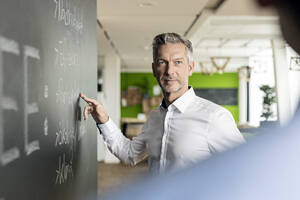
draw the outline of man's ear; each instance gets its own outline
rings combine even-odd
[[[189,62],[188,69],[189,76],[191,76],[193,72],[194,68],[194,61],[190,63]]]
[[[259,5],[263,7],[273,6],[274,4],[274,0],[256,0]]]

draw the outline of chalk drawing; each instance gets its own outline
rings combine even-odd
[[[30,155],[33,152],[40,149],[39,143],[40,142],[36,140],[31,142],[28,141],[28,115],[30,114],[37,113],[39,109],[38,110],[38,105],[35,103],[28,104],[28,94],[29,90],[28,81],[28,67],[29,69],[28,62],[28,58],[33,58],[38,60],[40,59],[39,50],[33,47],[26,45],[24,47],[24,55],[23,59],[24,65],[24,94],[23,92],[24,98],[24,125],[24,148],[26,152],[26,155]]]
[[[17,42],[8,39],[0,35],[0,164],[4,166],[20,157],[20,152],[18,148],[16,147],[12,147],[12,148],[5,151],[4,146],[4,127],[3,110],[12,110],[16,111],[19,109],[15,100],[9,97],[5,97],[3,93],[3,89],[4,85],[3,80],[3,52],[18,55],[20,54],[19,46]]]
[[[28,114],[32,114],[40,112],[39,111],[39,109],[37,103],[31,103],[33,104],[28,104],[27,110],[28,108]]]
[[[18,111],[18,108],[16,100],[12,98],[4,96],[2,100],[3,100],[2,102],[2,106],[3,110],[9,110]]]
[[[48,85],[44,85],[44,98],[46,98],[47,99],[49,95],[48,92],[49,88],[48,90]]]
[[[20,157],[20,152],[18,148],[16,147],[14,147],[4,152],[1,157],[1,164],[4,166],[10,163],[11,162],[12,162]]]
[[[10,53],[17,55],[21,54],[20,53],[20,51],[18,43],[12,40],[10,40],[0,35],[0,41],[1,47],[0,45],[1,52],[5,52]]]
[[[48,134],[48,120],[49,119],[45,118],[44,123],[44,135],[47,136]]]

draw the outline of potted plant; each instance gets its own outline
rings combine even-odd
[[[262,125],[268,124],[265,122],[270,122],[270,118],[273,117],[274,117],[274,113],[272,109],[272,105],[276,102],[275,88],[268,85],[263,85],[259,87],[262,92],[264,93],[263,100],[263,108],[261,116],[262,117],[264,118],[264,123],[263,121]],[[275,123],[277,123],[276,121]]]

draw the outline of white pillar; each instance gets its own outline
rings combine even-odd
[[[289,79],[288,77],[289,82],[291,107],[292,109],[292,115],[294,115],[298,106],[299,101],[300,97],[300,89],[299,91],[300,85],[300,71],[293,69],[294,70],[289,70]],[[291,47],[287,47],[287,53],[288,63],[290,63],[292,61],[291,65],[295,64],[294,61],[291,60],[292,57],[299,57],[299,56]]]
[[[104,59],[104,66],[102,75],[103,77],[103,93],[104,101],[103,103],[107,112],[108,112],[109,116],[119,128],[120,126],[120,92],[121,94],[120,87],[120,77],[121,67],[120,60],[119,56],[112,54],[108,55],[106,55]],[[111,154],[107,148],[106,149],[104,157],[104,162],[109,163],[116,163],[120,162],[112,153]]]
[[[120,58],[116,55],[107,55],[106,57],[105,55],[103,74],[103,91],[105,100],[107,104],[107,108],[106,108],[109,114],[109,115],[117,125],[118,126],[120,126],[120,67]]]
[[[290,98],[289,90],[288,73],[288,67],[285,42],[283,40],[277,39],[273,39],[272,42],[273,56],[275,71],[275,78],[276,94],[277,98],[278,116],[280,123],[281,126],[286,124],[291,117],[292,115],[291,105]]]
[[[247,86],[247,68],[245,67],[243,67],[238,70],[239,75],[239,124],[242,125],[246,125],[247,123]]]

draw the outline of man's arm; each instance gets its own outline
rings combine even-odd
[[[111,152],[120,159],[123,163],[134,165],[139,161],[141,157],[144,157],[146,150],[145,142],[144,141],[143,134],[139,134],[136,138],[135,136],[132,141],[125,137],[121,131],[109,117],[103,105],[99,102],[93,99],[89,98],[82,94],[80,96],[88,105],[84,109],[84,119],[87,120],[89,114],[91,114],[96,123],[98,128],[100,132],[103,136],[104,141]]]
[[[208,134],[208,139],[209,149],[210,149],[212,153],[221,152],[225,151],[229,149],[237,146],[243,143],[245,143],[245,139],[244,138],[238,129],[233,118],[231,114],[228,110],[224,109],[221,109],[221,110],[213,114],[209,127]]]

